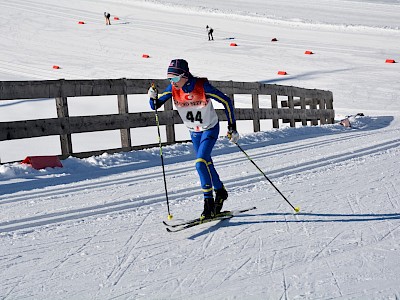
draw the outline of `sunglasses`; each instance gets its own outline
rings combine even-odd
[[[181,74],[181,75],[169,78],[167,79],[169,79],[171,83],[178,83],[184,75],[185,74]]]

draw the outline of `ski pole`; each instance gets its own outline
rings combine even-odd
[[[296,213],[300,211],[300,208],[298,207],[294,207],[289,201],[281,192],[266,175],[256,164],[251,158],[243,149],[238,143],[235,143],[238,147],[245,155],[249,160],[261,173],[267,180],[275,189],[283,198],[293,209]]]
[[[162,148],[162,144],[160,132],[160,127],[158,115],[156,99],[152,99],[154,104],[155,110],[155,117],[157,128],[159,144],[160,154],[161,161],[162,167],[163,176],[165,192],[167,206],[168,214],[168,220],[171,220],[173,217],[171,213],[170,212],[169,202],[168,195],[166,179],[163,154]],[[151,87],[156,91],[157,91],[157,89],[154,83],[152,83]]]

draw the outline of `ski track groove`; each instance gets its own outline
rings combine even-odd
[[[329,241],[329,243],[328,243],[322,247],[318,253],[312,258],[311,262],[312,262],[324,251],[329,247],[332,242],[333,244],[333,240],[334,242],[338,236],[339,237],[342,233],[343,232],[339,232],[338,234]]]
[[[241,245],[242,241],[239,237],[247,230],[247,226],[242,229],[239,229],[239,232],[235,233],[230,239],[231,241],[229,245],[227,245],[223,246],[221,250],[224,250],[233,246],[237,246],[238,247]]]
[[[77,249],[73,251],[70,249],[64,257],[59,263],[58,265],[53,268],[48,280],[51,280],[55,275],[58,269],[64,265],[70,258],[79,253],[85,248],[87,247],[87,245],[97,237],[100,231],[99,229],[94,235],[87,238],[85,240],[81,246]]]
[[[54,72],[49,69],[35,65],[31,66],[22,65],[15,62],[2,61],[1,62],[0,70],[6,72],[10,74],[19,75],[25,75],[29,77],[33,77],[39,80],[47,80],[50,76],[50,78],[54,76]],[[83,76],[77,73],[73,73],[69,71],[68,72],[61,68],[63,76],[68,76],[72,78],[91,79],[89,77]]]
[[[259,235],[258,238],[258,245],[257,260],[255,261],[257,268],[257,274],[260,275],[261,273],[262,254],[263,252],[263,241],[261,237]]]
[[[273,255],[271,261],[269,273],[273,273],[275,270],[275,263],[276,257],[278,252],[281,252],[278,250],[273,250]]]
[[[62,6],[52,5],[53,8],[51,9],[46,5],[35,2],[30,1],[26,1],[18,3],[18,1],[14,0],[12,4],[4,3],[0,3],[0,5],[7,7],[12,7],[13,9],[17,9],[31,13],[34,13],[39,15],[41,14],[45,16],[57,16],[58,18],[62,18],[73,21],[76,21],[78,15],[87,19],[91,19],[97,23],[102,24],[102,21],[96,21],[102,17],[100,16],[95,18],[96,14],[92,13],[92,16],[81,14],[84,13],[89,13],[86,11],[74,9],[70,9]],[[70,13],[62,12],[69,9],[72,12]],[[29,6],[25,4],[30,3]]]
[[[376,244],[377,243],[379,242],[379,238],[380,234],[377,229],[376,226],[376,224],[373,224],[369,226],[369,227],[373,233],[373,236]]]
[[[27,276],[26,275],[20,276],[19,280],[15,283],[15,284],[4,297],[3,299],[2,297],[2,300],[6,300],[10,297],[13,292],[21,283],[25,278]]]
[[[391,183],[385,184],[385,188],[387,192],[387,195],[388,199],[392,206],[392,208],[396,209],[400,206],[399,205],[398,199],[400,199],[399,193],[393,183],[394,182],[389,182]],[[392,194],[393,191],[393,196]],[[388,186],[389,185],[391,186]]]
[[[382,236],[378,241],[379,242],[383,240],[390,235],[392,235],[394,231],[396,231],[400,226],[400,225],[396,226],[395,228],[391,229],[389,229],[387,233]],[[393,240],[395,240],[395,238],[396,237],[392,236]],[[392,225],[391,223],[388,224]]]
[[[288,216],[286,215],[284,215],[285,225],[286,229],[286,233],[290,234],[291,230],[290,231],[290,226],[288,220]]]
[[[219,288],[223,283],[228,281],[231,277],[238,273],[243,267],[251,261],[251,258],[245,258],[242,263],[237,267],[231,266],[227,272],[228,273],[218,285]]]
[[[231,239],[238,240],[241,235],[246,231],[247,231],[249,227],[245,227],[241,229],[231,237],[233,238]]]
[[[44,80],[48,77],[43,75],[43,73],[44,73],[51,76],[54,75],[54,74],[47,70],[43,69],[36,69],[33,67],[28,67],[19,65],[15,63],[11,63],[3,61],[1,61],[1,65],[0,70],[4,72],[5,73],[17,75],[24,75],[28,77],[32,77],[39,80]]]
[[[334,273],[330,264],[328,261],[329,260],[325,260],[330,272],[334,282],[334,285],[337,287],[340,297],[343,297],[343,293],[336,276]]]
[[[141,254],[135,255],[134,259],[130,259],[131,254],[138,246],[144,235],[140,234],[138,238],[137,235],[143,226],[146,220],[149,217],[150,213],[149,211],[144,217],[141,222],[136,228],[124,245],[121,248],[120,252],[123,252],[118,257],[119,262],[115,265],[113,269],[107,277],[106,280],[105,286],[111,285],[112,286],[116,286],[129,269],[140,255]]]
[[[121,258],[118,258],[119,261],[112,271],[107,277],[108,284],[106,285],[116,286],[130,267],[136,260],[139,255],[138,255],[131,260],[130,259],[130,254],[134,249],[135,251],[135,246],[131,247],[128,252],[123,254]],[[134,241],[136,246],[136,243],[140,243],[141,239],[142,241],[142,236],[136,239],[135,240],[133,234],[128,241],[127,243],[130,244]]]
[[[283,291],[284,299],[287,300],[288,298],[287,292],[289,287],[288,283],[287,285],[287,280],[284,268],[282,271],[282,275],[283,279],[282,277]]]
[[[241,234],[245,233],[246,232],[250,231],[247,236],[243,239],[245,242],[243,245],[242,250],[244,250],[247,248],[252,248],[256,247],[256,242],[254,239],[252,233],[251,235],[253,225],[251,224],[247,225],[249,226],[245,226],[244,230],[242,230]]]
[[[114,179],[110,179],[102,181],[104,182],[94,184],[93,182],[89,183],[79,183],[71,182],[76,186],[67,187],[68,191],[68,195],[80,194],[81,192],[91,193],[99,191],[105,191],[110,190],[110,186],[115,189],[119,189],[131,187],[138,185],[153,185],[159,175],[152,176],[148,174],[139,175],[135,175],[135,181],[132,181],[132,178]],[[55,189],[50,191],[33,191],[35,192],[24,191],[24,194],[20,196],[18,195],[14,196],[6,195],[0,196],[0,204],[14,203],[20,201],[32,200],[33,197],[55,197],[51,199],[56,199],[60,198],[65,197],[65,193],[60,194],[59,185],[54,187],[50,187],[50,189]]]
[[[195,260],[195,259],[197,256],[195,252],[196,249],[192,249],[188,255],[183,256],[182,265],[184,265],[189,259],[189,261],[191,260]]]
[[[144,203],[137,203],[130,200],[125,200],[120,202],[114,203],[101,204],[96,206],[57,212],[31,217],[9,221],[0,223],[0,233],[5,233],[20,230],[24,230],[25,232],[29,232],[33,230],[33,228],[39,227],[51,224],[57,224],[68,221],[79,220],[83,218],[91,217],[105,214],[114,213],[125,210],[131,210],[143,206]],[[152,204],[161,202],[162,198],[160,201],[154,200],[149,200],[147,204]]]
[[[146,256],[146,260],[150,261],[164,255],[165,253],[165,242],[163,242],[161,246],[160,244],[160,247],[153,248],[150,250],[154,251],[156,249],[161,248],[159,249],[163,250],[158,253],[153,255]],[[148,282],[149,277],[153,276],[152,272],[147,272],[147,273],[143,280],[142,281],[143,283]],[[158,270],[160,267],[165,261],[165,258],[164,260],[160,260],[162,261],[156,265],[155,270]],[[185,256],[183,261],[182,263],[183,265],[187,258],[187,257]],[[168,258],[169,264],[171,264],[171,260],[169,259]],[[137,247],[138,250],[141,247]],[[148,250],[147,248],[143,250]],[[188,256],[190,257],[190,253]]]
[[[281,251],[275,249],[271,264],[271,269],[269,273],[274,273],[285,269],[283,268],[295,266],[295,264],[288,264],[287,266],[283,266],[275,269],[275,259],[276,255]],[[330,240],[330,242],[321,249],[317,255],[315,255],[312,261],[313,261],[319,257],[323,251],[325,251],[333,241],[337,239],[337,237],[341,234],[340,232],[337,236]],[[365,250],[365,247],[372,247],[374,244],[380,242],[376,239],[375,242],[366,244],[361,247]],[[346,252],[351,251],[358,250],[361,248],[357,247],[355,248],[349,249],[347,250],[343,250]],[[229,278],[233,276],[235,274],[228,274],[225,278]],[[322,257],[326,260],[329,258],[330,254],[327,256]],[[337,254],[341,253],[332,252],[333,255]],[[218,274],[214,274],[215,277]],[[204,270],[200,271],[203,272]],[[237,273],[238,271],[234,272]],[[241,268],[237,269],[238,270]]]
[[[350,196],[348,195],[346,195],[346,200],[349,206],[352,213],[355,214],[356,214],[356,211],[355,211],[351,201],[352,201]],[[334,196],[337,201],[339,200],[337,195]]]
[[[202,246],[203,257],[207,257],[206,253],[208,248],[212,245],[215,235],[215,231],[214,231],[207,235],[206,235],[203,241]]]
[[[298,215],[296,214],[294,214],[294,216],[295,220],[301,224],[303,231],[306,235],[308,239],[309,238],[310,240],[311,235],[308,230],[306,224],[300,220]]]

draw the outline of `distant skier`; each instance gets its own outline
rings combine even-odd
[[[210,40],[214,40],[213,35],[213,30],[214,32],[213,28],[212,28],[207,25],[206,28],[206,30],[208,34],[208,38],[209,42]]]
[[[110,15],[111,17],[110,13],[104,12],[104,16],[106,21],[106,25],[111,25],[110,20]]]
[[[189,130],[196,156],[196,166],[199,176],[204,198],[204,209],[201,215],[201,219],[208,219],[213,217],[220,213],[224,202],[228,198],[228,194],[213,164],[211,153],[214,146],[218,138],[220,128],[218,116],[213,107],[211,99],[215,100],[223,105],[228,122],[228,133],[227,135],[231,142],[236,143],[240,137],[236,129],[236,123],[232,101],[229,97],[211,85],[206,78],[195,77],[190,73],[187,61],[183,59],[173,59],[168,67],[167,76],[170,82],[166,89],[159,95],[151,86],[148,91],[148,95],[150,98],[150,105],[153,110],[160,107],[167,101],[172,98],[176,108],[181,118],[186,126]],[[213,193],[215,188],[215,202]]]

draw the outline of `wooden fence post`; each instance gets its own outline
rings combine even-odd
[[[325,110],[326,106],[326,104],[324,99],[320,99],[319,102],[319,110]],[[326,117],[321,114],[320,119],[320,125],[322,125],[326,124],[327,119],[326,118]]]
[[[326,109],[333,110],[333,99],[329,99],[327,100],[326,101]],[[329,124],[334,124],[334,118],[329,118],[328,121]]]
[[[293,96],[288,96],[288,105],[289,109],[294,110],[294,105]],[[292,115],[292,116],[290,120],[290,127],[295,127],[295,120],[293,114]]]
[[[310,108],[316,110],[314,109],[318,109],[317,108],[318,99],[313,98],[312,97],[311,102]],[[318,119],[312,119],[311,124],[314,126],[318,125]]]
[[[255,132],[259,132],[260,130],[260,121],[259,102],[259,96],[257,93],[253,93],[252,96],[252,105],[254,117],[253,118],[253,131]]]
[[[131,137],[130,128],[122,128],[121,130],[120,128],[120,133],[121,141],[122,151],[129,151],[132,149],[131,146]],[[127,94],[122,94],[124,95],[117,95],[118,101],[118,110],[120,115],[123,115],[128,116],[129,112],[128,107]]]
[[[56,102],[56,106],[57,114],[58,118],[61,118],[65,120],[66,131],[69,131],[69,114],[67,101],[67,97],[57,97],[55,98]],[[72,147],[72,143],[71,134],[61,134],[60,137],[61,148],[61,152],[62,158],[66,158],[72,155],[73,151]]]
[[[271,108],[274,109],[278,109],[278,105],[277,96],[276,94],[271,94]],[[279,128],[279,119],[275,118],[273,118],[272,123],[273,124],[273,128]]]
[[[300,103],[301,109],[305,110],[306,108],[306,101],[305,97],[300,97]],[[302,124],[303,126],[307,126],[307,119],[306,114],[303,115],[305,115],[302,119]]]

